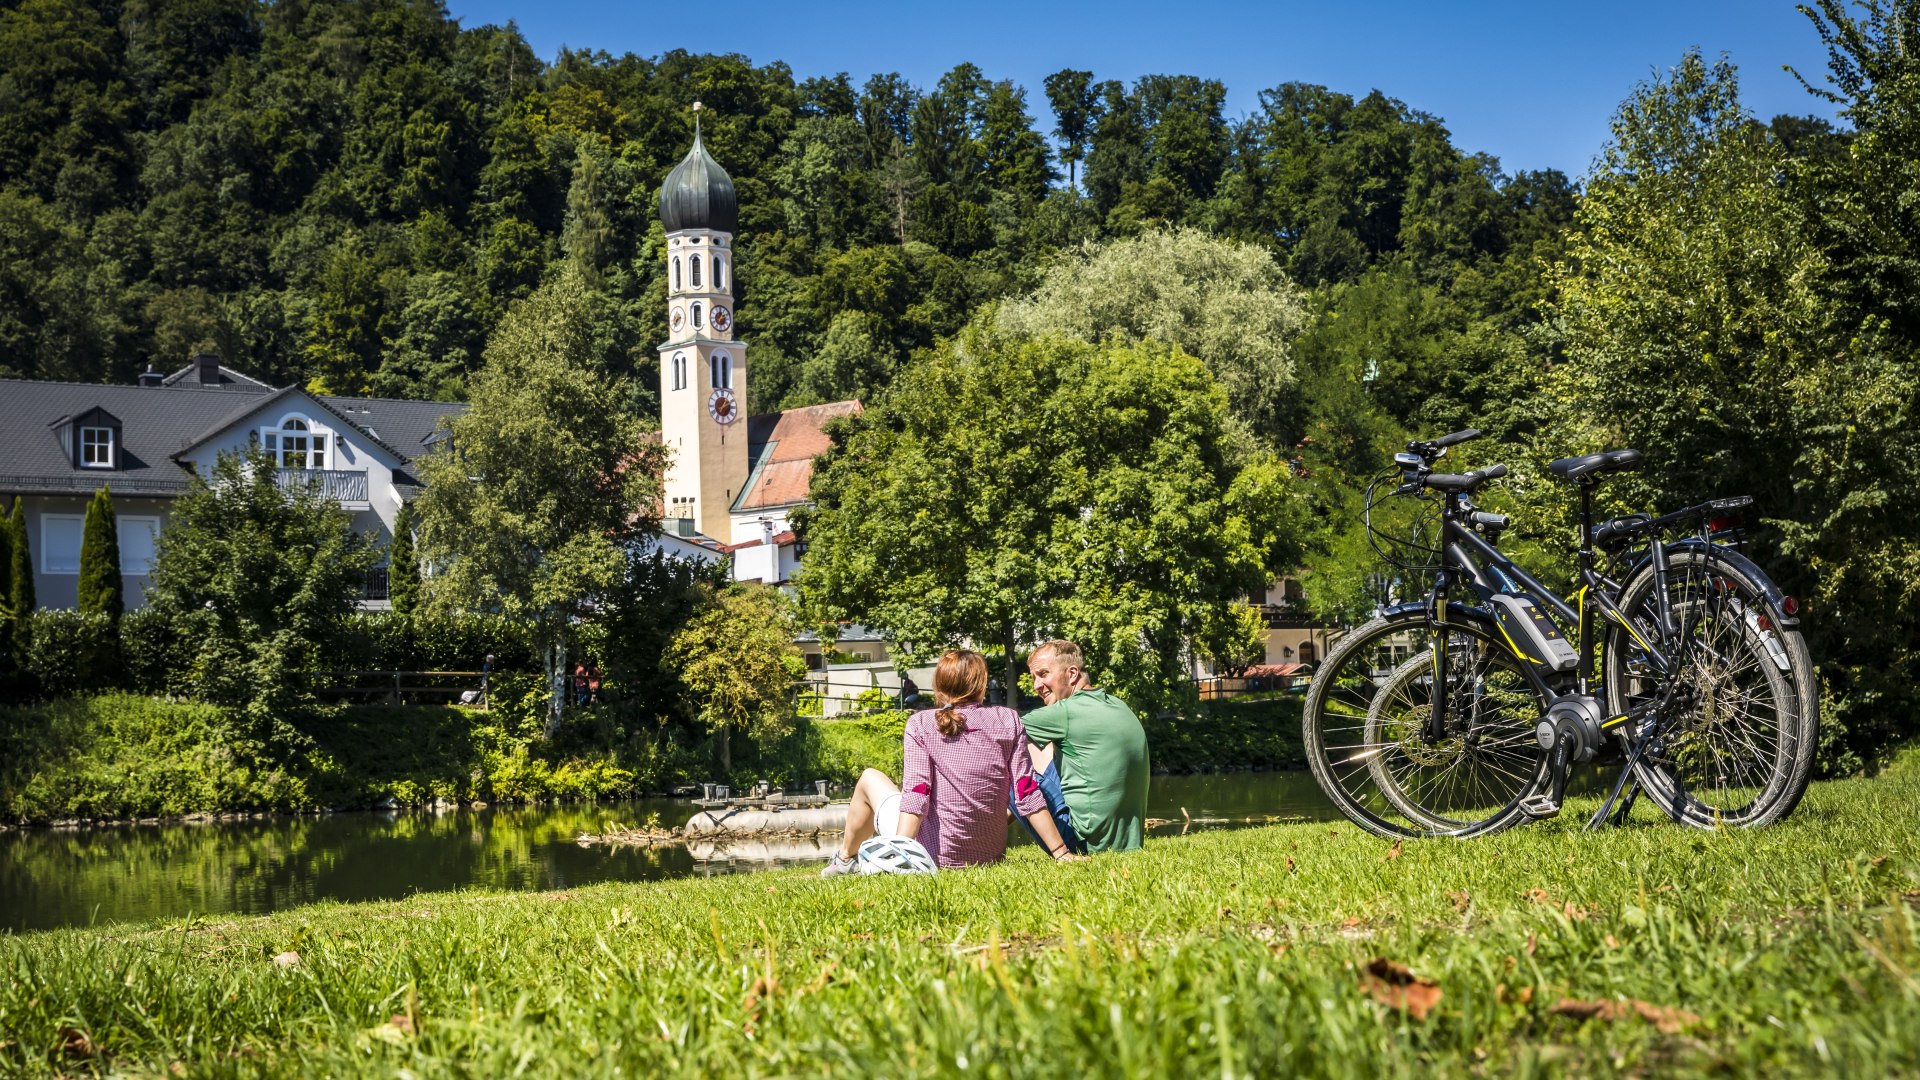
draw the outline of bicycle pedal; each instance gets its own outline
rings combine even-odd
[[[1558,816],[1561,810],[1560,804],[1554,801],[1548,793],[1542,792],[1521,799],[1519,805],[1523,812],[1535,819],[1544,819]]]

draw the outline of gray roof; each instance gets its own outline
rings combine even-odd
[[[689,229],[708,229],[731,233],[737,231],[738,213],[737,198],[731,178],[706,150],[697,128],[694,143],[687,155],[668,175],[660,190],[658,215],[668,233]]]
[[[90,493],[109,483],[117,494],[171,496],[186,492],[190,473],[173,456],[294,389],[259,393],[254,381],[241,374],[221,388],[205,387],[191,380],[155,387],[0,379],[0,493]],[[406,462],[429,450],[425,442],[441,418],[464,411],[462,404],[330,397],[317,400],[339,419],[357,429]],[[77,469],[56,427],[63,420],[96,408],[104,409],[121,423],[120,469]],[[404,485],[411,477],[395,477]]]

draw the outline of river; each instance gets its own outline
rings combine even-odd
[[[689,801],[661,799],[611,804],[355,813],[226,822],[139,824],[71,829],[19,829],[0,833],[0,932],[183,917],[190,914],[265,913],[323,900],[353,901],[401,898],[416,893],[468,888],[546,890],[606,881],[634,881],[737,873],[826,861],[827,842],[742,843],[721,851],[704,847],[628,848],[582,847],[574,841],[583,832],[600,832],[608,822],[640,823],[656,813],[661,824],[682,824],[695,810]],[[1148,814],[1169,822],[1152,829],[1154,835],[1177,835],[1184,828],[1228,828],[1264,823],[1270,817],[1324,820],[1337,815],[1308,773],[1304,771],[1153,777]]]

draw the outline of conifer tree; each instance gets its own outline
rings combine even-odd
[[[392,609],[396,614],[411,617],[417,605],[421,584],[418,559],[415,552],[413,537],[413,513],[411,504],[403,504],[396,517],[393,540],[389,552],[389,593]]]
[[[10,647],[11,659],[16,668],[23,667],[30,647],[32,614],[36,607],[30,548],[23,499],[16,497],[11,515],[4,523],[6,532],[10,534],[10,555],[11,577],[8,595],[11,616],[9,620],[1,620],[0,648]]]
[[[82,613],[104,613],[116,626],[124,610],[123,589],[117,533],[117,523],[109,489],[103,486],[90,503],[84,520],[78,588],[78,607]]]

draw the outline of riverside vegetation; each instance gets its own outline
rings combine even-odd
[[[1920,757],[1909,750],[1877,779],[1819,782],[1787,822],[1762,831],[1682,832],[1640,809],[1632,826],[1587,835],[1571,827],[1578,815],[1468,843],[1388,844],[1348,826],[1292,825],[1151,841],[1142,852],[1060,867],[1018,848],[1003,865],[925,877],[822,881],[807,871],[668,883],[601,885],[544,894],[439,894],[380,904],[320,904],[273,916],[47,932],[0,939],[0,1069],[253,1076],[374,1075],[1060,1074],[1373,1076],[1404,1073],[1638,1075],[1686,1070],[1745,1075],[1901,1075],[1920,1069],[1920,846],[1908,825],[1920,791]]]
[[[729,772],[717,769],[708,757],[659,738],[630,738],[615,707],[583,709],[551,739],[540,737],[545,690],[532,675],[502,679],[493,711],[451,706],[359,706],[326,711],[294,723],[298,754],[262,756],[236,741],[229,715],[216,706],[119,693],[65,698],[37,706],[0,708],[0,823],[145,818],[221,812],[295,811],[448,801],[527,802],[621,799],[712,779],[803,784],[820,779],[847,786],[868,766],[899,771],[906,712],[883,710],[840,718],[802,720],[778,741],[745,746]],[[1301,766],[1297,699],[1214,707],[1209,712],[1149,721],[1157,769],[1176,772]]]

